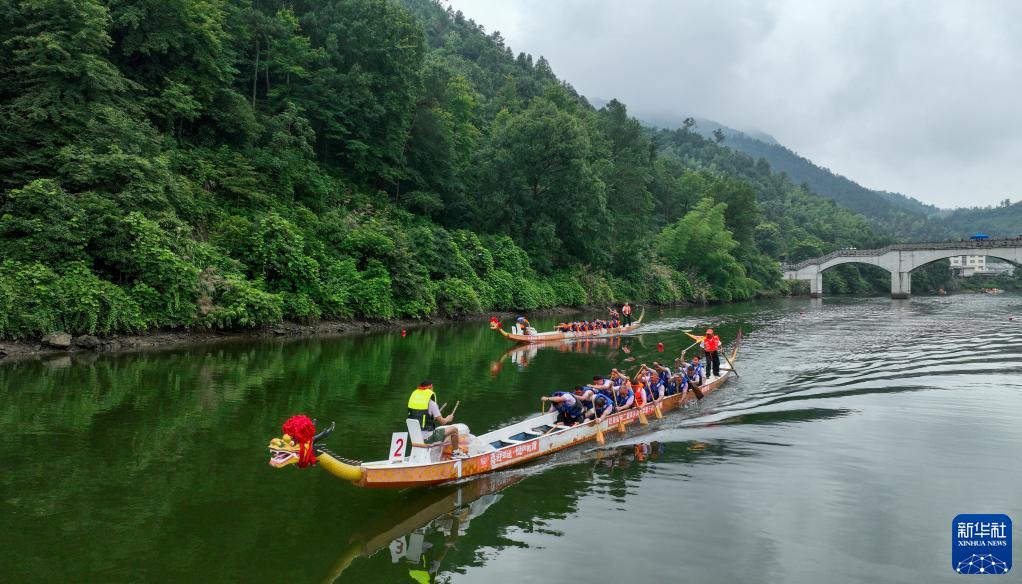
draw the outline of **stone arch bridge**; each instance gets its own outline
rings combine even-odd
[[[977,255],[995,257],[1016,264],[1022,264],[1022,236],[1012,239],[993,239],[972,241],[898,244],[878,249],[868,250],[845,249],[794,264],[782,264],[781,268],[786,280],[809,280],[811,297],[822,297],[823,283],[823,272],[835,266],[848,263],[861,263],[880,267],[891,273],[891,298],[908,298],[911,291],[911,272],[917,268],[932,262],[957,256]]]

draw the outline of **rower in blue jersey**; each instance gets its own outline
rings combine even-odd
[[[653,367],[659,378],[662,383],[666,383],[671,377],[671,370],[657,362],[653,362]]]
[[[593,384],[585,386],[576,386],[575,393],[576,398],[580,400],[584,409],[589,410],[593,409],[595,399],[602,394],[608,401],[612,401],[613,397],[609,381],[604,380],[601,376],[594,376],[593,380]]]
[[[585,419],[597,419],[601,421],[614,411],[612,399],[608,396],[602,393],[597,393],[593,399],[592,403],[592,407],[585,412]]]
[[[616,390],[619,387],[624,384],[627,379],[627,377],[621,373],[617,368],[612,369],[610,379],[612,389]]]
[[[680,373],[676,373],[670,377],[664,387],[665,395],[669,396],[686,392],[687,387],[684,376]]]
[[[662,379],[657,375],[651,376],[649,385],[646,387],[649,394],[649,398],[652,402],[664,398],[665,396],[665,385]]]
[[[698,375],[702,378],[706,378],[706,373],[704,367],[701,363],[699,355],[695,355],[692,360],[691,365],[695,370]]]
[[[567,426],[573,426],[583,421],[583,409],[579,400],[569,392],[558,391],[552,393],[551,396],[542,396],[542,401],[551,403],[551,409],[548,411],[558,411],[556,423]]]
[[[615,411],[623,411],[633,406],[635,401],[635,397],[629,381],[626,380],[615,387],[614,402]]]
[[[697,371],[694,366],[690,365],[689,366],[686,371],[685,380],[689,389],[698,388],[703,385],[705,379],[700,370]]]

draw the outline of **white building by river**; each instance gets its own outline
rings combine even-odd
[[[970,277],[976,275],[993,275],[1002,274],[1013,275],[1014,265],[1002,262],[994,258],[989,258],[986,256],[979,256],[969,255],[967,256],[955,256],[950,258],[950,266],[952,271],[955,276],[964,277]]]

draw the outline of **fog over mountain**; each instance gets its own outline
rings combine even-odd
[[[492,31],[499,30],[514,51],[546,56],[555,72],[587,96],[621,99],[637,117],[652,121],[700,116],[749,132],[763,132],[807,158],[871,188],[899,192],[942,207],[995,204],[1006,198],[1022,198],[1022,72],[1022,35],[1017,34],[1017,24],[1022,18],[1022,3],[1000,0],[979,3],[914,1],[898,2],[817,3],[805,0],[743,1],[716,3],[663,0],[623,3],[612,0],[510,0],[498,2],[455,0],[449,4]]]

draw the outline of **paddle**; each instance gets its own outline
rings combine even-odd
[[[602,431],[601,426],[601,421],[598,413],[595,412],[595,402],[594,404],[594,412],[595,416],[594,420],[596,428],[596,439],[597,443],[601,445],[605,444],[605,438]]]
[[[726,352],[722,353],[725,359],[731,368],[731,370],[735,375],[737,377],[741,377],[735,369],[733,364],[730,359],[727,355]]]
[[[615,407],[616,411],[620,406],[616,390],[612,388]],[[626,430],[623,419],[618,421],[620,422],[617,427],[618,431],[623,434]]]
[[[696,340],[696,341],[682,351],[682,355],[684,355],[685,352],[698,344],[702,340]]]

